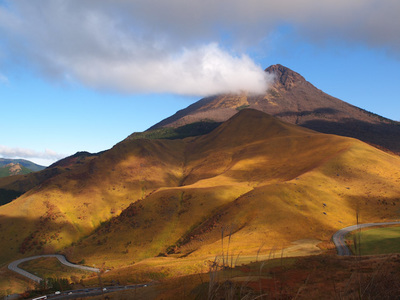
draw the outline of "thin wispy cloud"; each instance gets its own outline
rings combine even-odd
[[[9,84],[9,80],[6,76],[1,73],[0,74],[0,84],[4,84],[7,85]]]
[[[39,159],[52,161],[56,161],[64,157],[66,156],[64,155],[51,150],[47,149],[41,152],[30,149],[22,148],[14,148],[2,145],[0,145],[0,157],[6,158],[10,158],[33,159]]]
[[[0,6],[0,37],[5,41],[2,45],[9,58],[24,61],[39,69],[48,78],[62,80],[73,80],[94,88],[115,90],[128,93],[145,92],[162,92],[201,95],[247,90],[255,92],[263,92],[271,80],[264,73],[261,67],[245,54],[244,45],[253,46],[265,39],[282,24],[289,24],[299,37],[317,44],[335,40],[381,48],[393,53],[400,53],[400,20],[397,13],[400,9],[400,2],[396,0],[358,0],[354,1],[336,0],[319,1],[313,0],[289,0],[285,1],[243,0],[200,1],[174,0],[135,1],[113,0],[63,1],[59,0],[15,1],[5,1]],[[222,43],[228,36],[230,41],[228,46]]]

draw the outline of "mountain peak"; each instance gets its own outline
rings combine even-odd
[[[284,66],[279,64],[274,64],[276,65],[272,65],[266,69],[264,71],[275,75],[275,85],[280,85],[284,87],[284,88],[288,90],[292,88],[296,83],[302,82],[306,82],[306,81],[303,76],[302,76],[298,73]]]
[[[276,64],[264,69],[266,73],[274,74],[274,81],[264,95],[238,94],[223,94],[204,98],[171,116],[156,124],[150,129],[157,129],[169,127],[176,128],[199,122],[222,122],[227,120],[244,108],[250,108],[262,111],[290,123],[299,125],[320,132],[353,137],[374,145],[378,145],[384,149],[388,149],[396,153],[400,153],[400,142],[398,137],[400,133],[400,122],[395,122],[366,111],[327,94],[317,88],[298,73],[280,64]]]

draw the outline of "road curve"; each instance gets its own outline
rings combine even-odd
[[[94,268],[86,266],[79,265],[73,264],[67,261],[65,257],[65,256],[57,254],[51,254],[47,255],[41,255],[24,258],[17,260],[13,262],[8,265],[8,269],[28,278],[38,283],[40,283],[43,279],[24,270],[18,267],[18,265],[24,262],[40,258],[54,257],[56,258],[63,264],[70,267],[76,268],[87,271],[99,273],[97,272],[101,271],[97,268]]]
[[[371,223],[369,223],[354,225],[341,229],[334,234],[332,238],[333,241],[335,245],[339,256],[348,256],[352,255],[352,254],[345,242],[345,236],[349,233],[353,231],[361,228],[378,226],[389,225],[395,225],[400,224],[400,220],[395,222]]]

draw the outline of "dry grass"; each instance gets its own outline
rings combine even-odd
[[[27,290],[34,289],[35,285],[31,282],[27,280],[22,277],[16,275],[15,273],[8,270],[7,267],[3,267],[1,268],[0,269],[0,297],[10,295],[16,293],[22,293],[26,291]]]
[[[75,283],[79,282],[81,280],[93,275],[93,273],[78,269],[69,267],[64,265],[59,262],[57,258],[40,258],[35,260],[31,260],[20,264],[19,267],[25,270],[42,278],[67,278],[70,282]]]

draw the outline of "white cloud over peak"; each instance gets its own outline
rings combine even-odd
[[[163,92],[187,95],[204,95],[247,90],[257,93],[265,92],[267,88],[267,82],[271,81],[271,76],[267,74],[246,55],[233,56],[224,51],[217,44],[210,44],[197,49],[186,49],[175,55],[161,55],[148,60],[144,58],[139,60],[128,58],[122,59],[116,58],[111,61],[100,60],[90,57],[76,65],[71,66],[71,72],[84,83],[97,88],[114,88],[127,92]]]
[[[205,95],[230,91],[248,90],[258,92],[265,90],[270,79],[265,77],[263,70],[238,45],[255,45],[284,23],[290,25],[298,37],[317,43],[332,39],[387,49],[395,53],[400,53],[399,17],[400,0],[328,0],[324,1],[310,0],[222,0],[218,1],[204,0],[137,0],[133,1],[119,0],[36,0],[20,0],[10,1],[4,0],[0,6],[0,48],[12,59],[29,62],[50,78],[60,80],[73,79],[91,87],[111,89],[129,93],[142,92],[161,92]]]

